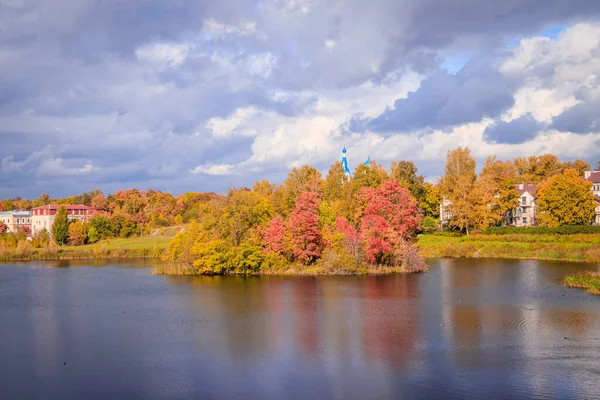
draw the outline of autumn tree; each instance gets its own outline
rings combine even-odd
[[[229,239],[234,246],[238,246],[252,234],[255,228],[269,221],[272,216],[272,206],[266,199],[259,195],[248,190],[234,190],[229,191],[225,201],[225,206],[221,217],[224,229],[222,233],[224,239]]]
[[[7,225],[6,225],[2,222],[0,220],[0,234],[4,234],[7,230]]]
[[[90,202],[91,206],[99,210],[104,211],[108,211],[108,201],[105,196],[101,193],[98,193],[92,198]]]
[[[418,170],[414,163],[409,161],[395,161],[391,163],[390,172],[390,178],[396,180],[401,186],[406,187],[414,198],[421,202],[425,195],[425,180],[423,175],[419,175]]]
[[[429,182],[425,182],[424,187],[424,191],[423,196],[419,201],[419,205],[422,210],[425,217],[430,217],[435,219],[439,218],[439,208],[440,198],[439,189],[435,186]]]
[[[65,207],[61,205],[58,209],[52,227],[52,235],[55,242],[60,245],[64,245],[68,241],[69,237],[69,221],[67,215],[67,211]]]
[[[284,216],[288,215],[293,209],[300,194],[307,191],[312,192],[319,196],[321,192],[321,187],[322,183],[321,174],[316,168],[306,165],[304,165],[299,168],[293,168],[288,175],[282,186],[282,192],[284,203],[284,207],[281,211]]]
[[[333,201],[339,199],[342,195],[343,188],[347,184],[347,180],[342,163],[338,161],[333,164],[330,168],[327,174],[323,187],[323,193],[325,201]]]
[[[563,167],[565,170],[568,169],[574,169],[578,172],[576,173],[580,176],[583,176],[586,170],[590,170],[591,165],[583,160],[577,159],[573,161],[567,161],[563,163]]]
[[[286,252],[286,224],[281,216],[277,216],[272,219],[267,227],[262,231],[262,242],[264,250],[266,254],[274,253],[283,254]]]
[[[490,179],[485,175],[482,175],[474,182],[473,187],[468,197],[471,202],[470,210],[467,210],[468,216],[468,222],[464,223],[467,230],[470,224],[476,229],[484,230],[491,225],[497,225],[502,219],[502,214],[497,203],[498,199],[499,186],[494,180]]]
[[[68,236],[69,244],[76,246],[85,244],[87,237],[87,231],[86,227],[82,222],[78,221],[73,221],[75,222],[70,223],[68,229]]]
[[[372,160],[369,165],[361,164],[357,166],[353,175],[352,184],[355,193],[358,193],[362,187],[370,187],[374,188],[378,187],[389,178],[385,169],[380,165],[376,161]]]
[[[360,198],[364,206],[360,222],[361,236],[364,242],[366,257],[373,263],[383,263],[392,262],[400,256],[399,251],[405,250],[403,244],[409,240],[420,226],[422,217],[418,212],[417,202],[410,194],[406,188],[402,187],[395,181],[387,181],[377,188],[366,187],[361,189]]]
[[[550,227],[555,227],[565,225],[586,225],[591,223],[594,217],[596,205],[595,199],[591,189],[592,183],[582,178],[575,169],[568,169],[563,173],[552,177],[539,185],[536,192],[537,200],[537,220],[540,225]]]
[[[276,185],[272,183],[267,180],[261,180],[263,181],[258,181],[253,185],[252,190],[254,192],[258,194],[267,199],[271,199],[276,188]]]
[[[449,226],[468,232],[473,223],[472,218],[473,214],[470,194],[473,189],[476,178],[475,170],[476,163],[468,147],[464,148],[460,147],[448,152],[444,175],[441,179],[440,184],[440,192],[442,199],[450,201],[449,212],[452,217],[449,222]]]
[[[336,221],[336,231],[342,235],[342,245],[345,251],[351,256],[356,268],[359,267],[364,253],[361,241],[361,235],[359,229],[342,217],[338,217]]]
[[[321,254],[325,245],[323,238],[318,226],[319,220],[317,195],[313,192],[304,192],[299,196],[294,209],[290,217],[290,232],[292,245],[293,257],[307,265],[313,263]]]
[[[33,200],[31,203],[32,208],[38,207],[46,205],[51,204],[51,200],[48,194],[44,193],[37,197],[39,198]]]

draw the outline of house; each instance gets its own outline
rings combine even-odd
[[[67,211],[67,218],[70,220],[78,220],[85,223],[89,221],[92,217],[98,213],[98,210],[92,207],[83,205],[56,204],[49,205],[33,208],[31,214],[31,230],[33,235],[42,230],[45,229],[50,233],[52,232],[52,226],[59,207],[64,206]]]
[[[519,203],[515,210],[508,213],[507,219],[507,223],[516,227],[533,226],[536,224],[536,215],[537,209],[535,193],[537,185],[520,183],[516,185],[515,189],[519,195]]]
[[[596,202],[595,214],[593,223],[596,225],[600,225],[600,171],[584,171],[584,178],[593,184],[591,189],[594,195]]]
[[[3,224],[7,226],[7,233],[16,233],[20,231],[24,231],[29,234],[31,231],[31,213],[27,211],[4,211],[0,213],[0,220]]]

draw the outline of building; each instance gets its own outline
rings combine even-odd
[[[34,235],[45,228],[50,234],[52,231],[52,226],[59,207],[64,206],[67,211],[67,216],[69,220],[78,220],[82,222],[88,222],[92,217],[98,213],[98,210],[92,207],[83,205],[55,204],[33,208],[31,212],[31,230]]]
[[[509,213],[507,224],[513,225],[517,227],[532,226],[536,226],[536,215],[537,209],[535,193],[537,185],[520,183],[516,185],[515,189],[519,195],[519,204],[513,212]]]
[[[594,195],[596,202],[595,214],[593,223],[596,225],[600,225],[600,171],[584,171],[584,178],[593,184],[591,189]]]
[[[16,233],[19,231],[24,231],[29,234],[31,231],[31,213],[27,211],[4,211],[0,213],[0,220],[3,224],[7,226],[7,233]]]

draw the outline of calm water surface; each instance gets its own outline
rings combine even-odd
[[[469,260],[432,260],[430,270],[422,275],[377,277],[273,277],[254,278],[227,277],[177,278],[151,275],[151,265],[144,261],[89,265],[79,262],[12,264],[0,265],[0,399],[224,399],[247,398],[256,399],[517,398],[600,398],[600,297],[556,284],[565,273],[598,266],[532,261]]]

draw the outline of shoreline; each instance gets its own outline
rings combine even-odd
[[[422,257],[427,258],[471,258],[510,259],[556,261],[591,263],[600,263],[600,235],[595,234],[583,235],[560,235],[562,236],[521,234],[519,235],[475,235],[458,237],[435,235],[425,235],[420,237],[416,244]]]

